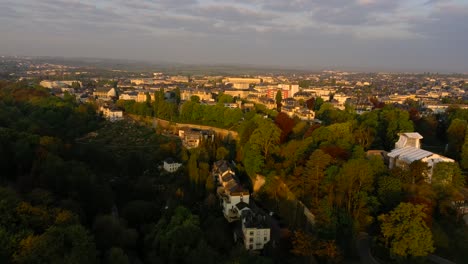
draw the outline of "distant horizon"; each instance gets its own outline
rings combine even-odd
[[[299,65],[295,66],[269,65],[263,64],[241,63],[217,62],[211,63],[192,63],[173,61],[163,61],[126,58],[87,57],[83,56],[49,55],[10,55],[0,54],[0,57],[13,57],[22,58],[45,59],[61,59],[69,62],[78,61],[82,63],[90,63],[85,60],[96,60],[100,62],[110,62],[112,61],[136,64],[135,63],[145,64],[149,67],[171,67],[175,66],[184,67],[227,67],[240,68],[245,67],[252,70],[259,69],[257,70],[287,71],[308,72],[312,73],[316,72],[331,71],[358,73],[378,73],[401,74],[422,74],[426,73],[435,74],[444,74],[448,75],[455,74],[468,75],[468,71],[466,72],[445,71],[441,70],[417,69],[367,69],[366,67],[352,66],[335,67],[329,66],[303,66]]]
[[[230,64],[237,65],[252,65],[313,70],[324,69],[336,69],[372,72],[384,71],[395,72],[468,72],[468,0],[326,0],[165,0],[40,0],[1,0],[0,5],[0,54],[73,57],[92,57],[169,62],[196,65]]]

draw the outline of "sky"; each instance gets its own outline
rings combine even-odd
[[[468,72],[468,0],[83,0],[0,0],[0,55],[90,57],[142,60],[154,62],[173,62],[191,64],[241,64],[308,69],[336,69],[376,71],[415,71]]]

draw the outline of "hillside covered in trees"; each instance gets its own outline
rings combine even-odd
[[[316,117],[321,120],[321,124],[312,124],[257,105],[253,111],[243,113],[238,109],[223,108],[222,103],[235,100],[222,94],[217,105],[203,105],[195,98],[182,104],[178,112],[174,112],[169,120],[224,127],[235,125],[240,137],[235,149],[230,149],[229,154],[236,162],[240,172],[245,174],[253,186],[262,177],[267,182],[256,195],[257,201],[283,218],[293,232],[291,253],[306,259],[312,256],[321,261],[339,261],[356,257],[355,242],[360,232],[368,232],[373,236],[372,251],[381,259],[391,261],[423,261],[425,256],[433,253],[457,261],[467,258],[468,231],[457,208],[463,201],[466,194],[465,183],[468,156],[467,129],[468,111],[451,106],[442,114],[420,114],[417,103],[408,100],[402,108],[377,102],[374,110],[358,115],[350,104],[343,110],[335,109],[332,104],[319,98],[313,98],[305,102],[308,108],[316,110]],[[428,179],[429,168],[425,163],[418,161],[412,163],[409,167],[389,169],[387,162],[381,155],[368,155],[369,150],[389,151],[393,149],[400,132],[420,132],[424,136],[423,147],[455,159],[456,163],[439,163],[433,170],[432,183]],[[160,101],[145,103],[127,103],[124,107],[129,112],[149,116],[165,117],[160,110]],[[291,197],[303,203],[316,217],[316,223],[310,231],[303,223],[298,223],[295,206],[291,206]],[[401,219],[406,217],[406,226],[399,226],[393,219]],[[190,172],[196,168],[196,163],[192,161]],[[138,113],[138,107],[148,109]]]
[[[93,104],[79,104],[71,97],[60,98],[50,95],[48,90],[24,82],[10,83],[2,82],[0,89],[0,263],[257,263],[269,263],[264,257],[250,255],[241,246],[233,244],[231,229],[216,206],[213,196],[205,196],[205,183],[201,189],[188,178],[188,173],[184,170],[174,174],[165,173],[158,167],[166,157],[181,158],[180,141],[157,135],[150,129],[128,121],[109,123],[98,116]],[[211,157],[203,150],[198,156],[208,164]]]

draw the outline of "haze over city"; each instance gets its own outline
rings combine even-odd
[[[408,1],[360,0],[318,0],[314,1],[254,0],[222,1],[210,0],[111,1],[29,0],[0,0],[0,7],[0,55],[90,57],[144,60],[154,62],[173,62],[193,64],[243,64],[320,69],[329,68],[374,71],[419,71],[468,72],[468,5],[467,1],[445,0],[412,0]]]

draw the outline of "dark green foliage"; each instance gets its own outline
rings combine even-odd
[[[187,208],[181,207],[177,207],[172,216],[167,216],[161,219],[152,229],[145,239],[145,243],[151,250],[149,251],[148,260],[151,263],[158,258],[165,263],[204,263],[207,261],[213,261],[214,264],[217,256],[215,251],[209,247],[203,239],[201,239],[202,233],[198,216],[192,214]]]
[[[59,227],[51,227],[43,234],[37,237],[33,236],[29,236],[20,242],[20,249],[19,253],[14,255],[14,261],[18,263],[92,263],[98,263],[97,258],[97,253],[92,238],[82,226],[78,225],[71,225],[73,226]]]
[[[240,121],[243,116],[242,110],[236,108],[232,109],[230,108],[225,108],[222,104],[212,105],[203,105],[193,101],[186,101],[181,107],[179,118],[180,121],[183,122],[210,125],[217,127],[230,128],[235,125]]]

